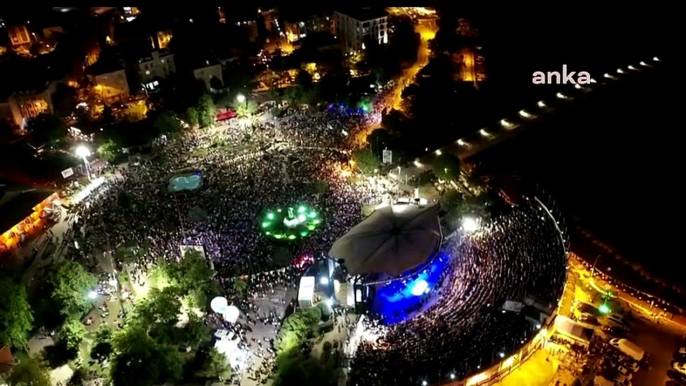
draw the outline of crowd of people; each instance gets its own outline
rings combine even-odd
[[[323,111],[307,108],[288,108],[265,112],[251,120],[237,119],[218,127],[186,134],[182,139],[157,140],[151,155],[138,158],[125,168],[116,168],[111,176],[84,201],[70,208],[68,217],[70,228],[59,237],[61,254],[71,259],[78,259],[94,266],[104,257],[110,257],[119,272],[127,271],[132,284],[143,287],[149,272],[162,260],[181,259],[181,245],[201,245],[217,272],[217,279],[229,296],[236,292],[236,277],[241,276],[247,288],[243,291],[247,296],[230,297],[245,314],[238,323],[231,325],[218,321],[216,315],[208,317],[208,325],[229,330],[240,340],[239,347],[250,351],[251,355],[243,371],[247,379],[260,380],[270,376],[274,363],[273,341],[257,337],[253,330],[270,330],[273,338],[283,315],[257,305],[260,299],[273,298],[276,290],[295,287],[300,271],[317,256],[327,252],[333,242],[362,219],[362,204],[380,201],[387,193],[366,182],[351,182],[345,172],[353,145],[346,137],[358,127],[367,124],[369,117],[360,112],[334,106]],[[276,242],[263,234],[260,221],[268,210],[304,204],[317,211],[322,223],[313,233],[297,242]],[[197,189],[170,192],[169,187],[172,177],[191,171],[201,173],[202,181]]]
[[[555,223],[541,206],[534,202],[526,201],[493,218],[479,231],[451,239],[445,246],[447,254],[452,257],[440,285],[426,295],[425,308],[417,311],[416,315],[396,324],[385,323],[384,314],[366,319],[367,336],[374,337],[361,341],[352,366],[352,385],[419,385],[425,381],[430,384],[462,377],[486,368],[492,363],[510,356],[538,332],[543,321],[530,321],[521,313],[502,309],[506,301],[528,303],[527,298],[554,309],[562,293],[566,272],[566,256],[563,242]]]

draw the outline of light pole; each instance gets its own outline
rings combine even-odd
[[[247,113],[247,99],[244,95],[239,93],[236,97],[236,99],[240,104],[244,104],[244,106],[246,109],[246,115]]]
[[[85,146],[83,145],[79,145],[76,149],[75,154],[79,157],[84,161],[84,165],[86,169],[89,182],[91,179],[91,177],[89,163],[87,157],[91,155],[92,154],[90,150]]]
[[[591,272],[591,279],[593,279],[594,275],[595,267],[597,262],[601,256],[602,255],[598,255],[595,260],[592,267]]]

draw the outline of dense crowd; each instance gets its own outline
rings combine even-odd
[[[367,319],[366,328],[372,339],[362,340],[352,366],[352,385],[418,385],[425,381],[431,384],[463,376],[488,367],[492,363],[511,355],[537,333],[542,321],[526,320],[523,314],[502,310],[506,300],[530,304],[527,298],[554,309],[562,292],[566,273],[566,260],[564,246],[554,222],[539,204],[527,201],[492,219],[478,232],[451,239],[445,247],[452,258],[440,286],[427,294],[426,307],[411,318],[397,324],[385,325],[383,315]]]
[[[84,232],[74,232],[82,254],[87,255],[126,246],[141,249],[144,263],[151,264],[156,258],[178,259],[181,245],[202,245],[222,276],[266,271],[274,268],[273,257],[277,251],[291,260],[303,255],[319,255],[327,250],[331,243],[361,219],[361,203],[376,201],[376,192],[351,186],[341,172],[341,166],[349,159],[349,152],[341,145],[345,143],[345,130],[360,124],[363,116],[345,114],[337,111],[315,112],[308,110],[290,110],[281,117],[267,115],[249,122],[238,120],[213,132],[185,136],[183,140],[167,142],[156,149],[153,156],[119,171],[121,177],[110,179],[100,188],[104,192],[81,209],[80,215],[85,221],[76,226],[85,226]],[[259,220],[266,211],[279,207],[294,206],[302,202],[318,211],[322,219],[322,225],[301,243],[277,245],[263,236],[259,230]],[[198,190],[169,193],[167,186],[175,172],[186,169],[200,170],[203,180]],[[325,191],[317,191],[317,185],[324,183]]]
[[[113,256],[119,271],[128,271],[132,283],[144,286],[147,275],[160,259],[173,260],[180,258],[182,245],[201,245],[218,273],[217,278],[229,295],[236,292],[234,276],[245,275],[247,297],[230,297],[244,313],[239,323],[227,325],[216,315],[209,315],[207,322],[214,329],[225,329],[239,339],[239,347],[251,351],[244,373],[248,379],[261,380],[270,376],[274,363],[273,337],[280,325],[287,299],[281,298],[281,313],[270,307],[257,305],[261,299],[272,300],[277,292],[284,297],[284,288],[294,289],[301,269],[316,256],[326,253],[334,241],[361,220],[363,203],[376,203],[389,193],[365,181],[351,183],[346,169],[352,144],[347,136],[372,117],[361,113],[334,106],[324,111],[296,108],[264,112],[251,119],[237,119],[213,129],[189,133],[179,140],[158,140],[151,155],[129,163],[127,168],[117,170],[89,198],[70,210],[66,220],[71,224],[60,241],[68,258],[81,258],[95,266],[101,256]],[[280,207],[296,206],[302,203],[317,211],[322,222],[315,232],[296,243],[276,243],[262,234],[260,222],[266,212]],[[170,177],[192,170],[201,172],[202,184],[198,189],[169,193]]]

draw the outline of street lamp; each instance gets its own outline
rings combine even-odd
[[[85,146],[84,145],[80,145],[76,148],[75,152],[76,156],[82,158],[84,162],[84,165],[87,171],[87,175],[89,180],[91,180],[91,176],[90,172],[89,163],[87,157],[88,157],[92,154],[90,150]]]
[[[92,300],[97,298],[97,292],[95,291],[90,291],[88,294],[88,298]]]
[[[240,103],[244,103],[246,101],[246,97],[242,94],[238,94],[236,97],[237,101]]]

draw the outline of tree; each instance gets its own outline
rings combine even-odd
[[[335,384],[336,380],[332,366],[317,358],[314,358],[308,355],[297,352],[290,353],[277,357],[277,371],[275,383],[276,386],[298,385],[301,386],[325,386]]]
[[[258,106],[256,102],[251,100],[250,100],[243,103],[238,103],[236,106],[236,114],[239,116],[244,117],[249,116],[253,114],[257,111]]]
[[[197,109],[193,107],[189,107],[186,112],[186,118],[189,124],[192,125],[197,125],[199,122],[199,115]]]
[[[119,151],[121,147],[112,139],[107,139],[98,146],[97,151],[98,155],[102,158],[111,163],[116,158]]]
[[[142,326],[146,327],[146,331],[150,331],[156,325],[161,325],[174,326],[178,321],[179,315],[181,312],[181,301],[175,288],[171,287],[167,287],[162,290],[155,288],[152,289],[146,298],[138,302],[135,309],[135,318]]]
[[[436,155],[433,160],[433,171],[436,177],[445,181],[454,181],[458,179],[461,170],[459,158],[449,153],[445,153],[447,154]]]
[[[84,367],[80,367],[76,369],[75,369],[72,375],[67,384],[67,386],[85,386],[86,382],[87,375],[87,371]]]
[[[133,103],[128,105],[128,107],[124,110],[122,114],[125,119],[129,122],[137,122],[142,120],[146,118],[148,109],[144,102]]]
[[[216,119],[216,107],[212,98],[209,94],[205,94],[200,97],[197,106],[198,118],[198,122],[201,127],[209,127],[213,125]]]
[[[122,330],[116,332],[112,340],[116,355],[113,359],[112,364],[111,378],[114,386],[152,386],[168,382],[173,383],[179,381],[182,375],[184,360],[176,347],[157,343],[147,333],[144,327],[136,323],[132,323]]]
[[[296,79],[296,85],[306,91],[310,91],[312,89],[313,83],[313,79],[310,73],[304,70],[300,70],[297,74]]]
[[[153,125],[159,132],[170,137],[174,138],[178,137],[181,131],[181,123],[170,112],[164,112],[155,118]]]
[[[50,370],[46,362],[40,358],[35,358],[27,357],[19,362],[17,365],[12,368],[12,371],[6,380],[9,386],[51,386],[50,374]]]
[[[170,281],[173,286],[177,287],[179,292],[184,296],[188,296],[193,304],[204,309],[208,304],[210,295],[216,293],[216,286],[212,279],[214,275],[214,271],[210,268],[202,254],[195,251],[190,251],[185,253],[180,262],[172,264],[165,264],[163,268]]]
[[[207,378],[223,380],[230,376],[231,368],[224,354],[220,353],[217,349],[213,347],[208,352],[202,367],[202,374]]]
[[[355,150],[355,152],[352,155],[352,159],[354,163],[363,173],[368,174],[372,173],[379,168],[380,162],[377,156],[370,150],[366,148]]]
[[[94,288],[97,283],[97,279],[86,271],[83,266],[73,261],[67,260],[61,260],[57,265],[47,279],[48,285],[52,288],[51,296],[60,312],[64,316],[80,317],[93,304],[88,298],[89,292]]]
[[[55,147],[67,136],[66,127],[63,121],[53,114],[40,114],[28,122],[28,130],[30,133],[33,144],[37,146],[45,144],[50,147]]]
[[[77,319],[69,319],[62,327],[59,334],[60,343],[62,343],[68,352],[75,353],[73,352],[78,352],[79,347],[85,336],[85,329],[82,323]]]
[[[113,350],[112,343],[113,329],[107,325],[101,324],[96,333],[95,345],[91,351],[91,356],[94,358],[103,360],[104,359],[109,358]]]
[[[51,98],[53,105],[53,110],[58,117],[68,117],[74,110],[78,101],[77,99],[78,93],[77,89],[69,86],[63,83],[57,83],[55,91]]]
[[[198,316],[195,312],[189,311],[188,316],[189,320],[183,328],[182,333],[182,343],[183,343],[195,349],[197,349],[200,344],[211,339],[211,331],[202,318]]]
[[[15,282],[10,278],[2,278],[0,281],[0,346],[5,346],[26,348],[28,334],[32,328],[33,318],[33,314],[27,298],[26,290],[24,286]]]

